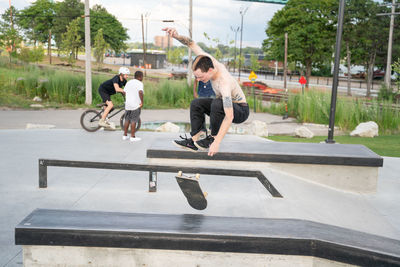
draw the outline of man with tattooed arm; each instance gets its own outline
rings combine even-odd
[[[208,156],[214,156],[219,150],[220,143],[228,131],[232,123],[241,123],[247,120],[249,113],[249,108],[244,94],[239,84],[231,75],[222,63],[218,62],[215,58],[203,51],[194,41],[187,37],[179,35],[175,28],[163,28],[169,35],[190,48],[197,56],[193,63],[193,73],[198,81],[206,82],[210,80],[216,95],[216,99],[210,98],[197,98],[192,101],[190,106],[191,138],[181,138],[184,140],[174,140],[173,144],[191,151],[208,150]],[[207,135],[206,138],[199,140],[202,127],[205,120],[205,114],[210,115],[211,135]]]

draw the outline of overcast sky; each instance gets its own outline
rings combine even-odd
[[[240,10],[248,8],[244,17],[243,42],[243,46],[261,47],[262,42],[266,38],[265,29],[268,21],[271,19],[275,12],[283,7],[282,5],[257,3],[229,0],[193,0],[193,39],[198,42],[204,42],[214,47],[215,43],[209,42],[204,36],[205,31],[211,38],[219,38],[221,44],[226,44],[230,41],[235,39],[234,33],[230,27],[239,28],[241,19]],[[159,35],[165,35],[160,29],[166,26],[172,26],[176,28],[180,34],[188,35],[189,19],[189,0],[138,0],[134,1],[124,0],[89,0],[91,7],[96,4],[102,5],[122,23],[124,27],[128,29],[128,34],[130,38],[129,42],[142,41],[141,24],[141,14],[148,14],[147,29],[147,42],[154,42],[154,36]],[[28,6],[35,1],[29,0],[11,0],[11,3],[18,9],[22,9]],[[9,6],[9,0],[0,0],[0,13],[2,14]],[[174,20],[174,23],[163,23],[162,20]],[[240,31],[237,36],[238,44],[240,39]],[[179,45],[175,40],[173,45]]]

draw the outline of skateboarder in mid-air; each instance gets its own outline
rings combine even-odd
[[[208,155],[213,157],[219,150],[219,146],[222,140],[228,131],[232,123],[241,123],[247,120],[249,113],[249,108],[244,94],[239,84],[231,75],[222,63],[218,62],[215,58],[203,51],[194,41],[187,37],[179,35],[177,31],[173,28],[163,28],[167,33],[174,38],[190,48],[197,56],[193,63],[193,73],[198,81],[206,82],[210,80],[214,91],[216,95],[216,99],[210,98],[197,98],[192,101],[190,106],[191,138],[183,138],[183,140],[174,140],[174,144],[180,147],[193,151],[204,150],[208,150]],[[211,135],[206,135],[206,138],[199,140],[202,127],[205,120],[205,114],[210,115]]]

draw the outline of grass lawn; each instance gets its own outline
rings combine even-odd
[[[336,136],[333,138],[337,143],[346,144],[359,144],[363,145],[367,147],[376,153],[381,156],[400,157],[400,135],[383,135],[378,137],[370,138],[357,137],[345,136]],[[326,140],[328,136],[317,136],[313,138],[309,139],[303,138],[299,138],[292,136],[269,136],[268,139],[280,142],[291,142],[314,143],[319,143]]]

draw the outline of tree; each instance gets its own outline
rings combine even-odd
[[[10,60],[12,55],[16,55],[16,49],[19,48],[20,44],[22,40],[22,36],[20,35],[19,30],[15,22],[15,16],[18,16],[18,11],[12,6],[8,9],[1,15],[0,26],[0,46],[5,46],[8,52],[9,52]],[[12,18],[11,16],[12,13]]]
[[[28,7],[22,10],[21,10],[19,19],[18,20],[18,24],[25,30],[25,34],[36,46],[37,41],[44,43],[48,42],[48,54],[51,55],[51,30],[53,26],[53,21],[55,13],[55,5],[53,1],[49,0],[37,0]]]
[[[2,46],[5,46],[8,53],[9,54],[10,62],[11,64],[11,60],[12,56],[16,56],[16,49],[19,48],[22,40],[22,38],[19,34],[17,30],[13,28],[8,28],[4,29],[3,27],[0,32],[0,41]]]
[[[274,55],[275,59],[283,61],[284,55],[284,34],[288,33],[289,44],[288,49],[288,61],[299,61],[306,69],[307,87],[312,68],[313,63],[318,63],[322,64],[332,57],[334,43],[337,6],[337,1],[333,0],[290,0],[283,9],[275,13],[274,17],[269,22],[266,30],[267,38],[262,45],[265,52],[269,51]]]
[[[58,48],[61,48],[62,40],[62,34],[67,31],[67,27],[71,21],[82,16],[84,13],[84,4],[79,0],[64,0],[64,1],[56,3],[55,8],[55,15],[53,23],[53,31],[54,39]],[[82,38],[84,41],[84,34]]]
[[[210,41],[214,42],[216,46],[213,54],[216,59],[220,61],[223,57],[223,54],[220,48],[221,48],[220,42],[219,38],[213,38],[210,36],[205,32],[203,33],[204,37]]]
[[[182,47],[173,47],[175,48],[171,48],[167,53],[167,58],[170,63],[175,64],[180,64],[182,61],[182,57],[183,57],[185,53],[185,49]]]
[[[94,34],[98,32],[101,27],[103,30],[103,35],[105,40],[116,53],[121,52],[124,48],[124,42],[130,38],[127,33],[127,29],[122,26],[122,25],[114,16],[107,12],[107,10],[99,5],[95,5],[91,10],[90,14],[91,18],[91,40],[94,40],[95,38]],[[82,23],[82,30],[83,28],[83,21]]]
[[[62,48],[63,52],[66,54],[69,63],[72,64],[75,62],[75,56],[78,50],[82,45],[81,38],[79,34],[79,22],[80,18],[78,18],[74,20],[67,26],[67,32],[63,34],[62,35],[62,43],[63,41]]]
[[[109,46],[105,41],[103,37],[103,30],[101,27],[97,33],[95,37],[94,44],[94,55],[96,59],[96,61],[99,65],[99,70],[101,65],[102,64],[104,59],[104,55],[106,51]]]
[[[358,41],[355,46],[351,48],[352,54],[355,64],[363,65],[367,71],[367,90],[366,95],[368,98],[371,94],[371,87],[374,68],[378,53],[382,53],[381,50],[386,46],[388,30],[384,30],[387,26],[387,21],[381,19],[383,18],[376,15],[384,11],[383,7],[379,7],[378,3],[371,0],[365,0],[363,6],[366,14],[363,18],[358,20],[355,28],[354,33]]]
[[[252,70],[252,71],[257,72],[260,68],[260,64],[258,60],[258,55],[252,54],[250,58],[250,64],[251,64],[250,66]]]

